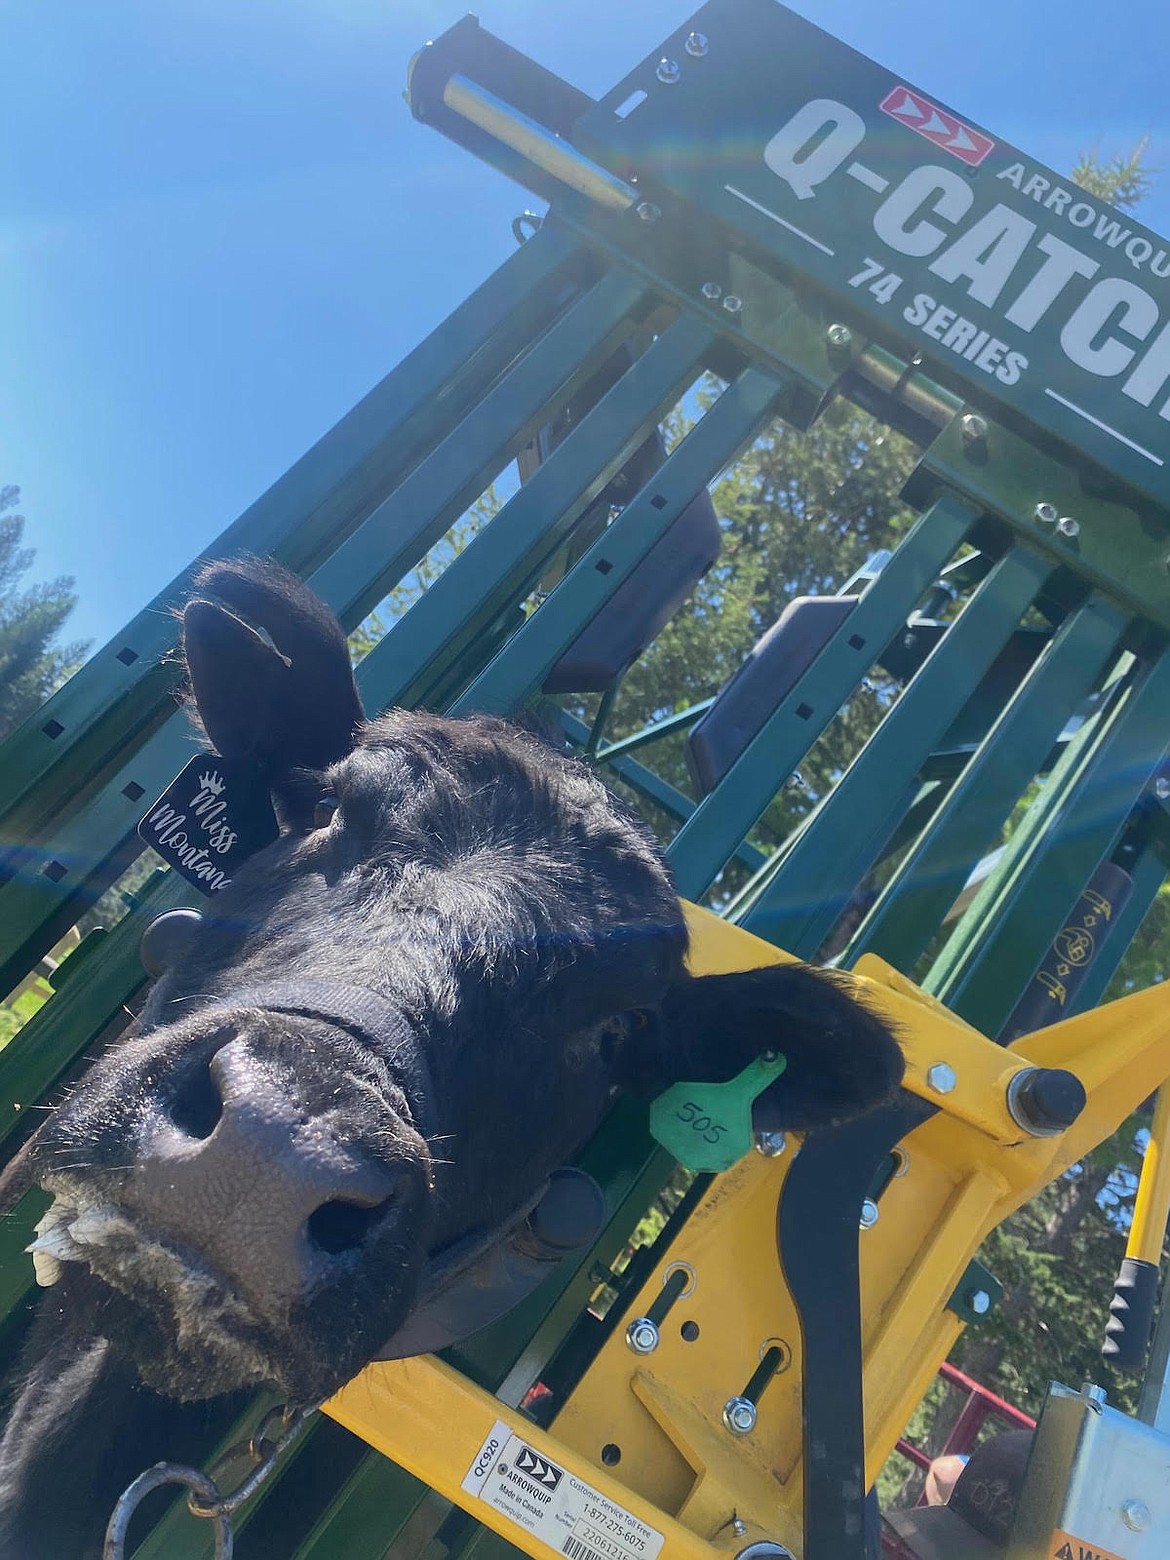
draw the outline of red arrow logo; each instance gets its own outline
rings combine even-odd
[[[970,166],[978,166],[996,145],[993,141],[911,89],[901,85],[894,88],[879,105],[882,111]]]

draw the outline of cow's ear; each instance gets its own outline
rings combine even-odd
[[[905,1064],[895,1034],[884,1018],[853,995],[848,978],[795,962],[734,974],[684,978],[673,986],[659,1009],[640,1014],[628,1029],[624,1049],[627,1065],[625,1081],[639,1093],[652,1097],[678,1081],[726,1082],[762,1053],[775,1051],[787,1058],[786,1070],[757,1102],[754,1117],[756,1128],[785,1128],[806,1131],[852,1119],[889,1100],[901,1082]]]
[[[183,647],[195,704],[206,733],[221,756],[251,760],[272,780],[299,768],[324,769],[350,752],[363,717],[342,630],[331,612],[297,578],[271,562],[245,558],[210,564],[196,578],[199,595],[183,611]]]

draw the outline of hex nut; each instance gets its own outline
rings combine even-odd
[[[662,216],[661,207],[650,201],[640,201],[635,208],[637,216],[644,222],[649,223],[658,221]]]
[[[987,438],[989,427],[987,421],[977,413],[968,413],[963,415],[960,426],[963,438],[968,441],[981,441]]]
[[[969,1300],[971,1311],[977,1315],[985,1315],[991,1309],[991,1298],[986,1290],[978,1289],[970,1295]]]
[[[753,1144],[755,1151],[765,1158],[779,1157],[784,1152],[786,1145],[786,1135],[781,1131],[759,1131],[754,1134]]]
[[[826,329],[826,340],[829,346],[838,350],[844,350],[850,347],[853,339],[851,330],[846,325],[839,323],[832,323]]]
[[[737,314],[743,309],[742,300],[737,296],[733,294],[726,294],[722,301],[722,307],[728,312],[732,314]]]
[[[709,43],[706,35],[697,31],[691,31],[686,38],[684,46],[687,54],[695,58],[704,58],[709,51]]]
[[[956,1074],[948,1063],[936,1063],[929,1068],[926,1075],[926,1082],[931,1089],[940,1094],[947,1094],[953,1091],[957,1082]]]
[[[659,82],[666,84],[676,84],[680,78],[681,72],[678,62],[664,56],[659,61],[656,70],[656,76]]]
[[[876,1225],[880,1217],[878,1205],[870,1197],[863,1200],[859,1221],[860,1228],[864,1230],[869,1229]]]
[[[718,283],[711,281],[707,281],[702,284],[701,291],[703,297],[713,302],[718,300],[722,295],[722,288]]]
[[[1033,516],[1036,521],[1045,525],[1055,525],[1059,517],[1059,512],[1056,506],[1047,502],[1040,502],[1034,507]]]
[[[641,1356],[649,1355],[657,1349],[660,1339],[659,1330],[656,1324],[649,1317],[641,1317],[633,1320],[628,1324],[625,1335],[627,1345],[632,1352]]]
[[[725,1404],[723,1412],[724,1423],[729,1432],[737,1436],[747,1436],[755,1428],[757,1417],[756,1405],[749,1399],[739,1396],[734,1396]]]
[[[1057,529],[1060,534],[1073,539],[1080,534],[1080,524],[1073,516],[1063,516],[1057,520]]]

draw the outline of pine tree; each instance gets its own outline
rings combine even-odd
[[[0,490],[0,741],[27,717],[80,665],[88,646],[80,641],[60,646],[55,641],[76,603],[73,578],[65,576],[21,589],[19,584],[35,559],[35,550],[22,546],[25,518],[13,512],[20,499],[20,489],[9,485]]]

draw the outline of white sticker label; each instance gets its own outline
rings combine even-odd
[[[558,1553],[572,1560],[656,1560],[663,1546],[665,1536],[536,1450],[497,1420],[462,1483],[462,1489],[482,1499]]]

